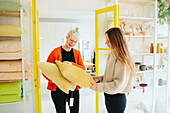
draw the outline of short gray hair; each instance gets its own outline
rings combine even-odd
[[[79,39],[80,34],[78,30],[80,29],[78,28],[77,26],[75,30],[70,30],[67,35],[70,39],[71,36],[77,37]]]

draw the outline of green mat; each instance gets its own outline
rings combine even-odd
[[[0,95],[0,104],[4,103],[8,103],[21,101],[21,94],[19,93],[20,94],[8,95]]]
[[[22,6],[17,2],[4,1],[0,1],[0,11],[8,11],[13,12],[20,11],[20,9]]]
[[[0,83],[0,95],[14,94],[18,94],[21,93],[21,88],[22,82],[20,81],[16,81],[18,82],[10,82]]]

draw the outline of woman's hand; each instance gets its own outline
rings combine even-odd
[[[92,77],[95,82],[98,82],[99,81],[99,77],[98,76],[94,76]]]
[[[89,88],[95,91],[97,91],[97,84],[95,83],[90,83],[93,85]]]
[[[72,65],[72,63],[68,61],[64,61],[63,63]]]

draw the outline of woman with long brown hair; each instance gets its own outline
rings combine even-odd
[[[135,78],[136,72],[135,66],[131,56],[130,55],[127,45],[122,33],[121,29],[117,28],[112,28],[105,32],[106,40],[105,44],[111,49],[110,55],[109,53],[106,65],[105,72],[103,76],[96,76],[92,78],[98,83],[92,85],[91,89],[95,91],[102,92],[104,92],[106,108],[107,108],[108,113],[124,113],[125,107],[126,109],[126,97],[125,93],[127,93],[131,91],[133,86],[132,85],[133,78]]]

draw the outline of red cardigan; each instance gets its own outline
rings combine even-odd
[[[50,55],[48,57],[47,62],[54,63],[55,63],[55,60],[62,61],[61,46],[56,48],[50,53]],[[72,62],[72,65],[76,66],[84,70],[85,70],[85,67],[81,56],[80,51],[77,50],[73,48],[73,50],[75,61],[77,63]],[[56,86],[56,84],[52,82],[53,81],[49,79],[43,74],[44,77],[48,80],[48,84],[47,89],[52,91],[56,91],[57,84]],[[77,85],[76,90],[78,90],[82,87],[78,86]]]

